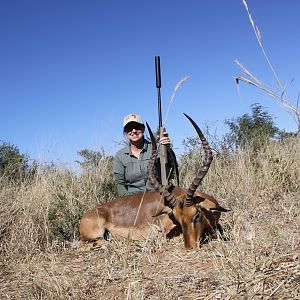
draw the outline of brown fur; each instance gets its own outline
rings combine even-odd
[[[211,196],[198,192],[195,193],[195,198],[199,203],[195,205],[181,207],[177,206],[172,210],[164,205],[159,193],[155,191],[150,191],[128,196],[120,197],[110,202],[99,205],[84,215],[80,221],[80,237],[81,241],[95,241],[99,239],[104,238],[107,231],[116,239],[127,237],[136,240],[144,239],[150,235],[154,236],[160,231],[164,231],[168,238],[172,238],[182,230],[185,243],[185,248],[195,248],[206,232],[210,232],[217,227],[220,216],[220,212],[214,212],[210,209],[222,210],[217,201]],[[171,192],[180,200],[184,200],[186,191],[178,187],[172,187]],[[193,219],[197,212],[200,214],[199,219],[193,222]]]

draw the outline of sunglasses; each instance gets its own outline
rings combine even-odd
[[[125,133],[126,131],[127,133],[132,131],[133,129],[138,130],[143,130],[144,126],[142,124],[136,123],[129,123],[131,124],[126,125],[124,129]]]

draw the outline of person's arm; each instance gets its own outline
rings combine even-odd
[[[125,196],[129,194],[125,184],[124,176],[123,175],[118,173],[114,173],[115,183],[116,188],[118,196],[123,197],[121,196]]]
[[[115,184],[118,196],[123,196],[128,195],[128,191],[126,187],[125,174],[124,166],[122,162],[119,157],[116,156],[114,159],[113,168],[114,177],[115,181]]]

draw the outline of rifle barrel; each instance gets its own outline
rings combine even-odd
[[[162,127],[162,117],[161,100],[161,95],[160,91],[161,85],[161,79],[160,62],[160,56],[155,56],[155,61],[156,79],[156,83],[158,98],[158,113],[159,127]]]
[[[155,56],[155,61],[156,77],[156,86],[157,88],[161,88],[161,78],[160,63],[160,56]]]
[[[160,62],[160,58],[159,56],[155,56],[155,60],[156,78],[156,84],[158,96],[158,109],[159,129],[159,135],[160,139],[162,137],[165,130],[163,127],[162,122],[162,116],[161,99],[161,95],[160,91],[161,85],[161,79]],[[165,145],[160,145],[160,155],[161,175],[161,180],[163,185],[165,185],[168,183],[167,178],[166,170],[167,158],[167,149]]]

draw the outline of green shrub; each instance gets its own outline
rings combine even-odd
[[[30,172],[29,162],[29,158],[26,154],[21,154],[17,146],[12,145],[8,143],[2,142],[0,146],[0,175],[12,181],[19,181],[25,178],[26,174]]]

